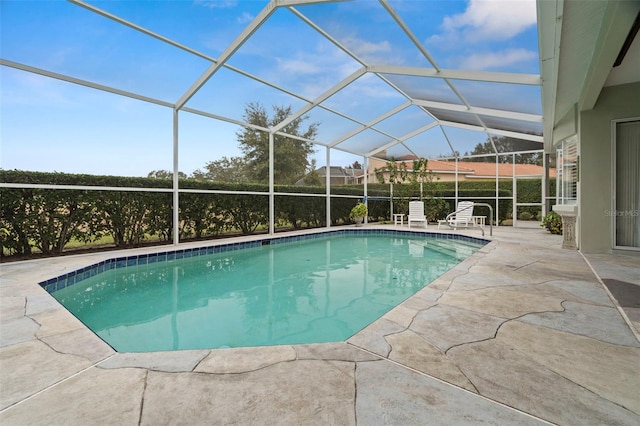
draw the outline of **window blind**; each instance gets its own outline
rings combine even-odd
[[[616,123],[616,169],[615,173],[616,181],[616,197],[615,216],[616,246],[640,248],[640,121]]]

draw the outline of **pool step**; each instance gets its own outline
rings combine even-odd
[[[424,243],[424,248],[436,251],[443,254],[463,259],[469,256],[475,252],[478,248],[477,246],[469,244],[464,243],[460,241],[455,241],[456,246],[452,246],[447,240],[431,240]]]
[[[460,245],[472,248],[472,249],[476,250],[484,246],[483,244],[476,243],[464,240],[462,240],[456,239],[455,242]]]

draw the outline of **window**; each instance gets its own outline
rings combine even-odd
[[[613,213],[614,218],[615,240],[614,247],[619,248],[640,250],[640,120],[628,120],[614,123],[615,146],[614,150],[615,172],[615,197]]]
[[[563,141],[560,148],[557,151],[557,204],[577,204],[578,161],[577,140],[575,136]]]

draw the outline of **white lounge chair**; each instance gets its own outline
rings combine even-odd
[[[427,220],[424,214],[424,203],[421,201],[410,201],[409,204],[409,213],[407,221],[410,229],[412,222],[424,222],[424,226],[427,227]]]
[[[456,210],[448,215],[446,219],[438,221],[438,230],[441,226],[446,224],[454,228],[476,226],[484,227],[485,221],[485,216],[474,216],[473,211],[474,203],[470,201],[460,201]]]

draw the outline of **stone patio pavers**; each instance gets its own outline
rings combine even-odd
[[[41,312],[31,315],[27,315],[41,326],[36,333],[36,337],[40,338],[86,328],[86,326],[76,318],[62,308],[58,308],[58,309]]]
[[[357,348],[343,342],[337,342],[335,343],[313,344],[297,345],[293,346],[297,354],[297,359],[333,360],[342,361],[368,361],[379,360],[380,357]]]
[[[384,338],[384,336],[404,331],[407,328],[384,317],[371,324],[361,331],[348,339],[347,341],[357,347],[363,348],[369,351],[384,357],[388,356],[391,348]]]
[[[501,405],[496,404],[469,392],[447,385],[428,377],[413,373],[399,365],[380,362],[359,363],[356,371],[357,385],[357,397],[356,408],[358,424],[367,425],[475,425],[479,424],[500,425],[539,425],[545,423]]]
[[[605,306],[611,306],[611,301],[606,292],[598,282],[592,281],[575,281],[567,280],[559,281],[551,280],[533,287],[533,291],[540,291],[545,292],[547,287],[551,287],[560,290],[560,293],[555,293],[564,300],[570,300],[583,303],[590,303]]]
[[[355,393],[355,362],[298,360],[276,363],[260,369],[243,373],[227,374],[150,372],[147,380],[141,421],[143,425],[169,424],[174,425],[265,424],[298,425],[356,424],[354,408]]]
[[[211,352],[207,350],[187,350],[183,351],[152,352],[148,353],[117,353],[98,365],[99,368],[109,369],[128,368],[142,368],[155,371],[174,372],[190,372]]]
[[[563,305],[565,310],[560,314],[553,312],[531,313],[522,317],[521,321],[543,326],[554,329],[568,332],[615,344],[629,346],[638,346],[638,342],[632,332],[627,326],[617,309],[612,306],[603,306],[586,304],[569,301],[564,301]]]
[[[62,426],[77,425],[137,425],[140,417],[141,402],[145,386],[146,371],[141,369],[104,370],[96,368],[91,368],[80,374],[73,376],[55,386],[5,411],[0,413],[0,425],[58,425]]]
[[[554,423],[565,425],[636,425],[640,416],[616,403],[598,395],[540,364],[510,345],[492,339],[481,342],[458,346],[450,350],[447,354],[470,380],[482,395]]]
[[[356,335],[341,343],[134,354],[117,353],[89,331],[38,286],[37,282],[114,255],[106,253],[3,265],[0,276],[0,423],[5,424],[314,424],[522,424],[542,422],[510,407],[558,424],[639,424],[640,376],[639,344],[600,282],[578,252],[559,249],[562,239],[539,230],[509,230],[496,228],[494,242],[448,272]],[[624,279],[639,271],[634,260],[621,259]],[[609,279],[615,279],[616,267],[605,267]]]
[[[26,299],[26,303],[25,314],[29,316],[38,314],[43,312],[55,310],[60,308],[60,304],[50,295],[46,291],[42,291],[42,293],[37,295],[28,296]]]
[[[517,287],[510,287],[506,288],[491,288],[472,291],[448,291],[439,301],[440,304],[450,305],[495,317],[508,318],[515,318],[531,312],[552,311],[563,311],[562,300],[542,295],[538,295],[520,292]]]
[[[614,279],[640,285],[640,273],[638,270],[640,267],[640,258],[636,253],[636,256],[605,255],[595,254],[587,254],[584,256],[602,279]],[[612,257],[616,263],[611,262]]]
[[[21,317],[23,316],[26,308],[26,297],[13,296],[15,297],[3,297],[2,301],[0,313],[0,320],[10,320]]]
[[[640,340],[640,296],[637,295],[640,293],[640,256],[624,256],[616,255],[612,256],[592,254],[583,255],[588,263],[598,274],[601,280],[618,304],[623,313],[634,330],[636,337]],[[615,264],[609,260],[611,258],[615,259]]]
[[[400,364],[422,372],[427,372],[431,375],[447,382],[476,393],[476,389],[468,379],[459,369],[456,364],[437,348],[430,344],[417,334],[408,330],[403,332],[387,336],[386,339],[393,349],[389,355],[390,359]]]
[[[8,297],[2,297],[0,307],[0,347],[3,347],[32,340],[35,334],[39,328],[39,324],[24,315],[26,307],[26,297],[18,297],[10,296]]]
[[[56,352],[61,353],[79,356],[84,358],[93,363],[97,363],[113,355],[115,351],[103,341],[95,336],[90,330],[83,328],[63,333],[40,338],[40,341],[45,343]]]
[[[22,316],[0,320],[0,348],[31,341],[40,327],[40,325],[29,317]]]
[[[507,322],[500,328],[496,340],[515,348],[532,360],[603,397],[640,415],[640,402],[638,384],[638,375],[640,375],[640,348],[616,345],[569,333],[529,324],[517,320]]]
[[[429,306],[416,309],[409,308],[406,304],[402,304],[397,306],[383,316],[383,318],[406,328],[414,321],[416,314],[422,310],[427,309]],[[433,306],[433,303],[429,304]]]
[[[291,346],[271,346],[251,348],[237,348],[217,350],[212,352],[197,365],[194,371],[201,372],[224,374],[237,373],[244,373],[261,369],[278,363],[292,361],[296,359],[296,350]]]
[[[415,310],[424,309],[434,305],[434,304],[442,295],[444,291],[437,290],[430,286],[426,286],[418,291],[415,295],[415,297],[412,297],[406,300],[402,305],[408,308],[415,309]]]
[[[444,353],[453,346],[465,343],[493,338],[498,328],[505,320],[497,317],[453,306],[440,304],[429,309],[424,310],[417,314],[411,328],[414,332],[439,349]]]
[[[392,315],[393,311],[383,317],[406,329],[396,333],[390,333],[393,327],[387,324],[385,338],[391,349],[387,356],[393,360],[457,386],[476,389],[476,382],[482,385],[477,387],[480,394],[554,422],[570,424],[597,424],[605,419],[609,409],[616,411],[611,420],[613,424],[640,421],[640,417],[620,405],[623,400],[626,407],[636,407],[640,394],[627,386],[619,386],[617,391],[610,390],[617,385],[604,377],[612,378],[612,371],[602,374],[590,374],[597,365],[572,365],[571,361],[587,352],[584,346],[577,345],[568,357],[567,369],[573,371],[536,369],[544,363],[540,356],[532,358],[518,358],[509,366],[510,358],[499,355],[516,349],[503,343],[507,338],[495,339],[499,329],[511,330],[517,321],[545,324],[537,328],[560,334],[564,329],[577,338],[582,334],[612,342],[618,352],[614,357],[627,366],[616,372],[635,386],[640,386],[640,367],[635,350],[624,345],[637,346],[637,341],[618,313],[602,286],[585,265],[578,253],[570,251],[551,255],[545,248],[516,250],[519,245],[510,246],[507,251],[500,245],[501,249],[489,250],[482,260],[469,266],[469,273],[457,273],[449,278],[446,273],[428,287],[443,293],[431,306],[418,309],[412,321],[406,320],[410,311],[405,310],[403,315]],[[575,391],[581,395],[574,401],[560,398],[553,403],[543,396],[549,407],[517,392],[510,394],[509,388],[522,389],[519,380],[511,381],[510,374],[524,368],[526,380],[541,380],[543,388],[555,382],[569,394]],[[599,394],[584,391],[589,380],[608,383],[599,388]],[[364,348],[385,356],[377,347],[383,347],[371,339],[360,344]],[[491,375],[485,378],[480,372],[500,368],[496,375],[501,383],[493,383]],[[551,339],[537,341],[542,349],[560,343]],[[562,272],[555,274],[558,258],[562,258]],[[589,375],[582,385],[574,376]],[[594,339],[588,339],[594,346],[608,344]],[[443,367],[455,365],[455,373]],[[566,406],[565,410],[554,406],[560,402]],[[495,391],[494,387],[505,391],[505,396]],[[576,414],[584,411],[587,405],[589,415]],[[637,371],[628,368],[635,362]],[[552,400],[557,391],[551,391]],[[484,354],[478,348],[485,348]]]
[[[38,340],[33,340],[28,342],[8,346],[0,349],[0,395],[0,409],[3,409],[24,399],[92,365],[90,361],[78,356],[55,352],[51,347]]]
[[[606,278],[602,280],[610,292],[622,308],[633,308],[637,309],[640,308],[640,285],[629,282],[613,279]]]

